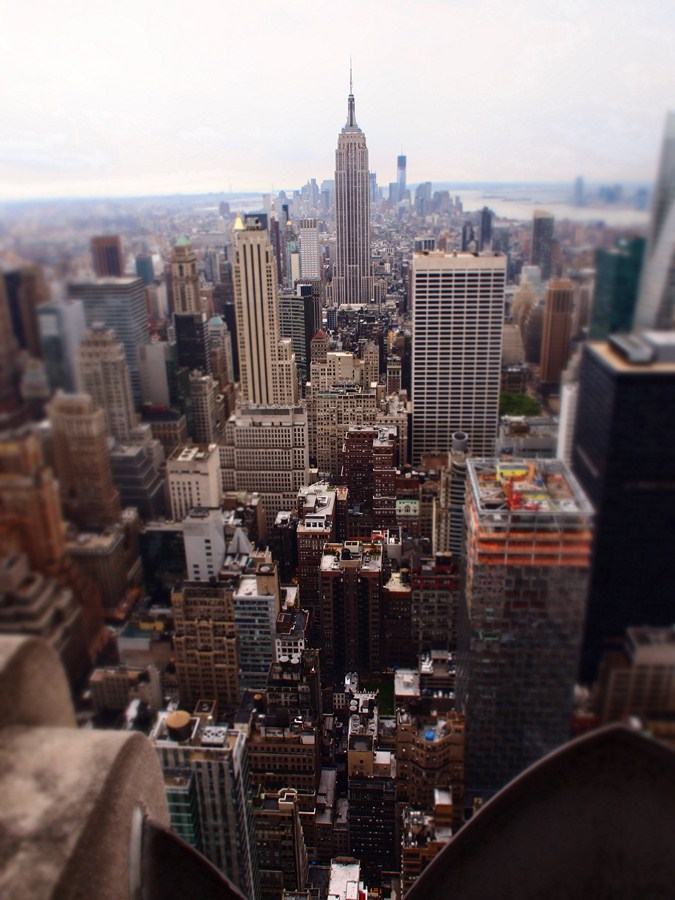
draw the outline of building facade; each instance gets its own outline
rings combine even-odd
[[[182,235],[175,244],[171,259],[172,294],[175,313],[201,313],[201,308],[196,255],[187,236]]]
[[[529,765],[569,739],[572,704],[582,642],[591,548],[591,506],[570,471],[558,460],[517,461],[469,460],[468,467],[465,556],[459,612],[456,689],[458,707],[466,716],[467,729],[466,786],[470,796],[489,797]]]
[[[504,312],[504,292],[506,277],[506,257],[501,254],[486,254],[432,252],[413,255],[413,349],[412,372],[413,426],[413,462],[418,464],[423,453],[448,452],[452,445],[452,435],[458,431],[466,432],[472,453],[479,456],[493,453],[497,433]]]
[[[240,404],[226,423],[224,435],[219,442],[223,490],[257,492],[262,498],[265,517],[265,528],[272,526],[279,511],[292,509],[299,490],[309,479],[309,470],[307,414],[304,405],[267,407],[254,404]]]
[[[533,215],[531,261],[531,265],[539,267],[542,281],[546,281],[551,277],[552,269],[554,222],[554,217],[546,211],[536,210]]]
[[[541,360],[539,377],[541,386],[547,385],[558,392],[562,373],[568,361],[572,331],[572,321],[574,292],[572,282],[567,279],[550,280],[547,287],[542,332]]]
[[[673,249],[675,238],[675,113],[669,111],[666,121],[659,168],[653,194],[653,201],[649,235],[644,260],[634,321],[637,328],[672,329],[674,323],[675,303],[675,253]]]
[[[193,708],[201,697],[216,700],[220,714],[236,709],[240,700],[239,679],[239,667],[234,610],[233,585],[227,582],[213,584],[207,581],[185,581],[172,592],[171,602],[175,627],[174,646],[180,701],[185,708]]]
[[[354,96],[350,85],[347,121],[338,139],[335,177],[336,243],[337,255],[333,281],[333,299],[337,304],[366,302],[371,299],[373,287],[370,256],[370,186],[368,152],[364,133],[356,123]]]
[[[216,444],[178,447],[167,461],[167,473],[172,519],[181,520],[195,507],[208,508],[220,508],[222,495],[219,452]]]
[[[645,333],[642,341],[634,337],[588,344],[583,348],[579,378],[579,392],[572,452],[572,467],[597,511],[592,571],[582,669],[583,680],[592,679],[606,644],[622,641],[627,627],[645,625],[665,627],[675,622],[675,607],[672,587],[675,582],[675,558],[668,548],[673,526],[673,485],[675,481],[675,458],[671,450],[675,437],[675,345],[672,332]]]
[[[239,888],[245,897],[255,900],[260,899],[258,864],[250,799],[246,736],[242,731],[215,724],[202,717],[179,710],[174,712],[160,711],[150,736],[162,766],[173,827],[185,838],[199,836],[202,853]]]
[[[118,278],[124,275],[124,267],[120,235],[92,236],[90,243],[94,271],[97,278],[113,277]]]
[[[121,277],[119,278],[99,278],[95,280],[81,280],[70,282],[68,286],[68,294],[72,299],[82,299],[87,327],[91,327],[94,323],[102,322],[114,330],[116,340],[123,344],[131,381],[134,404],[139,406],[142,401],[138,355],[139,347],[148,341],[147,311],[144,284],[141,278]]]
[[[78,357],[79,381],[83,392],[89,394],[97,406],[103,410],[109,432],[118,441],[125,443],[129,441],[133,430],[137,425],[128,366],[123,345],[115,339],[114,331],[102,324],[95,324],[86,332],[80,345]]]
[[[298,390],[295,360],[290,339],[281,339],[276,262],[265,223],[258,216],[246,216],[244,223],[239,217],[235,224],[234,281],[241,401],[264,405],[291,405],[297,402]]]
[[[114,488],[110,463],[108,456],[108,432],[103,410],[96,407],[90,396],[86,394],[67,395],[58,391],[47,408],[52,430],[52,450],[55,469],[58,480],[64,516],[82,529],[101,529],[114,523],[119,517],[121,511],[118,491]]]

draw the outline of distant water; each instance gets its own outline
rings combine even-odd
[[[450,193],[460,196],[465,211],[469,212],[479,210],[487,205],[498,217],[522,221],[531,219],[534,211],[538,209],[548,211],[558,220],[566,219],[578,222],[603,222],[610,227],[632,227],[645,228],[649,220],[649,212],[616,206],[595,207],[581,207],[570,204],[562,192],[535,188],[530,191],[526,188],[514,190],[465,190],[459,189]]]
[[[558,188],[516,186],[512,188],[508,186],[480,189],[453,188],[450,184],[434,185],[434,189],[448,189],[453,197],[460,196],[465,212],[474,212],[487,206],[500,218],[522,221],[531,221],[535,209],[547,210],[558,220],[566,219],[577,222],[603,222],[609,227],[646,229],[649,219],[649,212],[620,206],[588,207],[579,207],[569,203],[569,190]],[[232,211],[249,212],[263,210],[263,194],[250,192],[225,195]]]

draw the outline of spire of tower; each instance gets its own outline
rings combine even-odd
[[[348,110],[347,127],[350,128],[356,127],[355,110],[355,102],[353,92],[352,65],[351,54],[350,56],[350,88],[348,100]]]

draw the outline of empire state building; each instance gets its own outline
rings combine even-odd
[[[336,155],[335,191],[337,234],[336,265],[333,281],[333,297],[336,304],[369,302],[373,295],[373,280],[371,274],[370,233],[370,194],[368,153],[365,136],[355,120],[355,105],[350,76],[350,87],[347,121],[339,136]]]

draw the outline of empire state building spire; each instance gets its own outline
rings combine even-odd
[[[348,107],[347,128],[358,128],[355,117],[355,101],[353,93],[353,87],[352,70],[351,57],[350,59],[350,87],[348,99]]]
[[[372,298],[373,288],[370,255],[370,191],[368,153],[364,132],[356,125],[351,63],[347,121],[339,136],[336,154],[335,188],[337,237],[336,244],[336,264],[333,282],[333,297],[337,304],[369,302]]]

